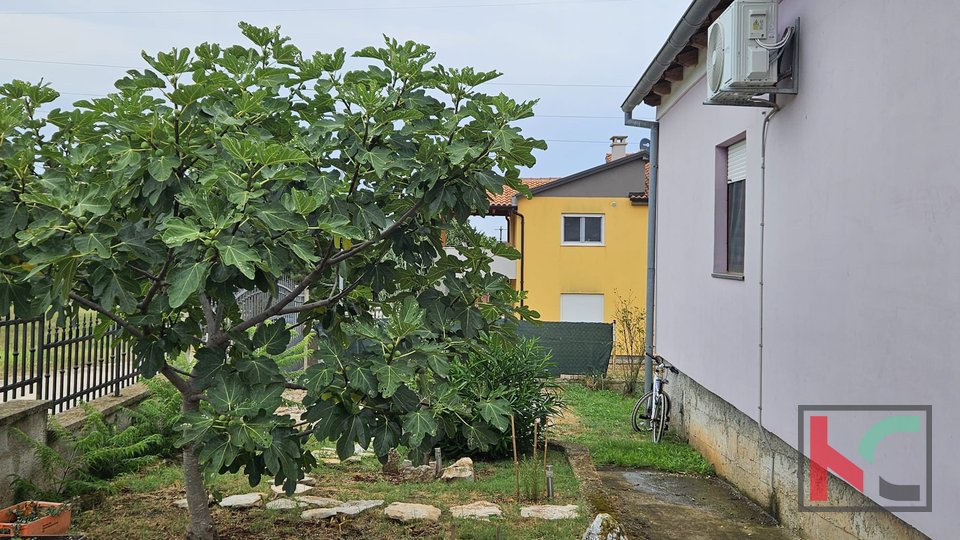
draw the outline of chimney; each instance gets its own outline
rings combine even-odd
[[[610,138],[611,142],[610,146],[611,150],[607,160],[608,162],[617,160],[626,156],[627,136],[622,136],[616,135],[611,137]]]

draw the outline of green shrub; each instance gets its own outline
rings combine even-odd
[[[151,390],[151,396],[142,402],[135,408],[127,410],[133,424],[138,431],[145,435],[158,435],[160,439],[153,449],[154,454],[162,458],[172,458],[179,454],[180,450],[176,443],[180,435],[182,396],[171,383],[165,380],[156,378],[143,381]]]
[[[513,415],[516,428],[518,451],[524,454],[532,452],[534,419],[540,419],[540,426],[546,425],[548,418],[560,412],[563,405],[560,389],[549,374],[550,356],[546,350],[538,346],[535,340],[523,339],[515,343],[495,334],[482,340],[472,352],[451,363],[448,380],[470,416],[468,424],[495,434],[498,441],[490,445],[486,455],[493,458],[511,456],[513,451],[510,425],[503,430],[488,421],[483,408],[471,405],[503,401],[507,403],[507,415]],[[448,453],[459,455],[475,453],[461,430],[442,440],[440,446]]]
[[[122,473],[135,471],[157,459],[154,449],[163,442],[159,434],[145,432],[141,427],[134,425],[121,429],[107,422],[101,413],[85,405],[87,415],[82,426],[75,433],[51,421],[52,439],[49,444],[35,440],[19,430],[13,431],[32,448],[38,462],[40,474],[37,482],[14,475],[11,483],[18,499],[39,499],[53,501],[61,501],[90,492],[112,492],[112,487],[108,480]]]

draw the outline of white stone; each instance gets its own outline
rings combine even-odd
[[[300,501],[284,498],[280,498],[266,503],[266,508],[270,510],[284,510],[308,506],[308,504]]]
[[[578,507],[575,505],[536,505],[521,508],[521,517],[526,518],[534,518],[548,520],[570,519],[578,517]]]
[[[436,479],[436,472],[434,467],[427,465],[421,465],[421,466],[403,470],[402,473],[405,481],[410,482],[417,482],[422,483],[431,482]]]
[[[421,504],[393,502],[384,510],[384,514],[387,518],[406,523],[410,521],[421,520],[431,521],[435,522],[439,520],[441,515],[441,510],[433,506]]]
[[[298,483],[295,488],[294,494],[301,494],[313,490],[313,487],[300,483]],[[271,490],[275,493],[279,495],[284,495],[285,491],[283,486],[272,485]]]
[[[384,500],[356,500],[354,501],[348,501],[334,508],[339,514],[356,515],[364,511],[384,505]]]
[[[336,458],[324,458],[321,460],[323,464],[328,465],[340,465],[342,461]]]
[[[340,505],[328,508],[318,508],[305,511],[301,514],[301,518],[307,520],[320,520],[329,518],[339,514],[348,515],[352,516],[373,508],[383,505],[384,500],[355,500],[342,503]]]
[[[316,485],[317,481],[316,479],[310,476],[305,476],[304,478],[299,481],[299,483],[304,485],[313,487]]]
[[[320,449],[312,452],[315,457],[319,459],[324,458],[337,457],[336,449],[328,447],[324,447]]]
[[[307,510],[301,513],[301,518],[305,520],[321,520],[331,518],[337,514],[336,508],[316,508],[314,509]]]
[[[628,540],[619,524],[608,514],[603,513],[597,515],[595,519],[585,532],[581,540]]]
[[[249,493],[247,494],[235,495],[226,497],[220,501],[220,506],[226,508],[249,508],[259,506],[262,504],[262,495],[259,493]]]
[[[451,465],[443,469],[441,476],[443,480],[451,481],[456,480],[474,481],[474,471],[472,459],[468,457],[465,457],[458,460]]]
[[[335,507],[341,504],[341,501],[334,499],[309,495],[307,496],[303,496],[295,497],[296,500],[311,506],[325,508]]]
[[[456,506],[450,508],[451,513],[454,518],[469,519],[474,519],[488,521],[492,517],[502,517],[502,509],[497,505],[487,501],[478,501],[466,505]]]
[[[345,463],[357,463],[361,462],[361,456],[362,455],[358,454],[349,457],[342,461]]]
[[[185,498],[174,501],[174,505],[179,508],[186,509],[189,507],[188,500]],[[213,495],[208,495],[208,505],[213,503],[214,501]]]

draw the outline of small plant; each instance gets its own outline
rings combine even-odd
[[[583,383],[586,388],[590,390],[602,390],[606,389],[606,373],[602,370],[592,370],[584,376]]]
[[[631,395],[635,393],[643,360],[645,345],[645,310],[638,305],[636,298],[632,292],[621,293],[617,290],[616,295],[617,306],[614,318],[615,337],[616,343],[615,356],[624,369],[624,394]]]
[[[486,408],[492,403],[503,404],[505,417],[515,416],[517,443],[521,450],[531,448],[534,439],[533,426],[537,418],[543,426],[549,417],[559,413],[563,406],[562,397],[558,386],[549,374],[550,354],[533,340],[510,342],[495,334],[481,340],[474,349],[450,365],[449,381],[461,403],[468,405],[468,423],[490,438],[490,446],[486,453],[489,457],[508,457],[512,452],[510,424],[499,426],[488,421],[489,414]],[[458,433],[440,442],[445,452],[454,455],[475,451],[465,436]]]
[[[288,378],[293,379],[303,373],[307,366],[308,361],[312,356],[313,350],[317,337],[316,332],[308,332],[303,336],[301,340],[291,346],[281,353],[276,355],[264,354],[272,359],[282,371],[286,372]]]
[[[40,480],[36,483],[19,476],[14,476],[11,483],[19,500],[34,499],[61,501],[83,494],[95,492],[112,492],[113,488],[107,480],[125,472],[135,471],[157,459],[154,449],[163,442],[163,437],[155,433],[147,433],[135,424],[123,429],[106,422],[101,412],[86,406],[87,416],[81,427],[75,434],[52,421],[53,439],[49,445],[33,439],[19,430],[13,430],[15,434],[31,447],[40,466]],[[51,445],[59,442],[60,451]]]
[[[541,477],[543,474],[543,465],[541,460],[535,459],[531,456],[525,456],[520,462],[520,474],[523,499],[532,502],[537,502],[541,499],[542,493]]]
[[[136,407],[127,411],[130,416],[135,429],[144,435],[157,435],[161,438],[153,448],[151,452],[162,458],[166,459],[175,457],[179,452],[179,448],[176,443],[180,435],[182,396],[168,381],[157,379],[144,380],[151,391],[151,396]]]
[[[50,505],[42,505],[35,501],[29,501],[15,507],[9,511],[15,519],[11,522],[21,524],[30,523],[47,516],[58,516],[70,507],[64,504]]]

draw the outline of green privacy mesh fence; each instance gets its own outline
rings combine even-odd
[[[543,322],[535,324],[521,321],[518,332],[521,337],[538,339],[539,345],[551,351],[554,366],[551,370],[552,374],[584,375],[588,374],[605,373],[610,359],[613,342],[613,325],[608,323],[562,322]]]

